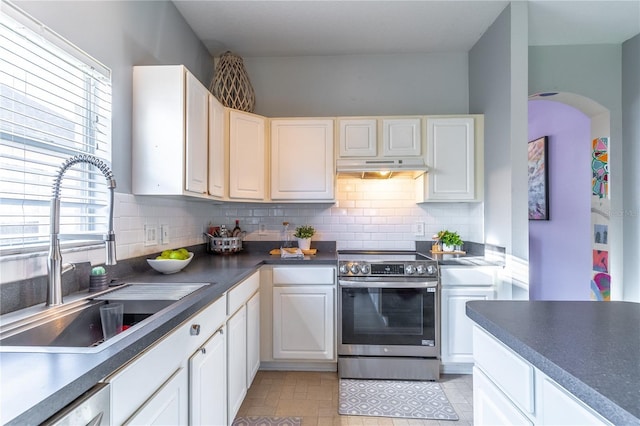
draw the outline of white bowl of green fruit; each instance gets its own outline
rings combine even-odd
[[[147,259],[147,261],[152,268],[157,271],[164,274],[172,274],[178,272],[187,266],[193,258],[194,254],[183,248],[175,250],[166,250],[154,259]]]

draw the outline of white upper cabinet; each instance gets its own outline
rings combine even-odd
[[[418,202],[431,201],[480,201],[482,197],[482,177],[483,169],[482,138],[482,116],[465,116],[463,117],[428,117],[426,121],[427,125],[427,164],[429,171],[420,179],[422,184],[418,186]]]
[[[185,72],[186,84],[186,99],[185,154],[186,158],[185,177],[185,186],[187,191],[203,194],[207,194],[207,184],[208,164],[207,160],[208,144],[208,101],[209,92],[191,73]]]
[[[375,157],[377,154],[377,123],[376,119],[371,119],[365,118],[359,119],[356,118],[352,119],[338,119],[339,133],[339,157]]]
[[[383,156],[422,156],[421,118],[395,118],[393,119],[382,119],[383,135]]]
[[[233,199],[260,200],[265,200],[265,117],[245,112],[230,109],[228,118],[229,128],[229,197]]]
[[[334,199],[334,186],[335,179],[334,162],[333,119],[274,119],[270,121],[271,133],[271,200],[301,201],[330,201]]]
[[[227,177],[228,173],[227,148],[225,138],[225,113],[224,106],[211,94],[208,95],[209,144],[209,161],[208,186],[209,194],[218,198],[224,198],[227,194]]]
[[[424,154],[422,122],[421,117],[343,117],[338,119],[338,154],[340,158],[382,158],[405,157],[418,157]]]
[[[207,190],[208,110],[208,91],[183,65],[175,66],[134,66],[133,77],[132,137],[132,189],[134,194],[145,195],[187,195],[199,197],[208,197]]]

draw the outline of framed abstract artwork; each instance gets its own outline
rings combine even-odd
[[[548,136],[543,136],[528,143],[528,216],[530,220],[549,220],[549,200],[548,177]]]

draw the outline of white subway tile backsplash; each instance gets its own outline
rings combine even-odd
[[[269,241],[281,239],[282,221],[290,222],[290,233],[294,232],[296,226],[309,223],[317,229],[316,240],[336,241],[338,249],[371,249],[414,250],[416,239],[430,240],[432,235],[445,228],[459,232],[463,240],[482,242],[484,238],[483,225],[484,207],[482,203],[415,203],[415,185],[413,179],[401,179],[380,180],[341,179],[337,181],[336,204],[311,204],[211,203],[171,198],[145,197],[116,193],[114,209],[118,260],[159,252],[165,249],[204,243],[202,233],[209,223],[233,228],[236,218],[247,233],[246,240]],[[1,282],[9,282],[46,274],[46,252],[34,255],[0,261]],[[143,228],[144,224],[168,224],[170,228],[170,245],[143,246]],[[100,248],[64,253],[64,261],[90,261],[96,264],[104,263],[104,249]],[[417,221],[425,222],[425,237],[414,237],[413,228]],[[267,229],[263,235],[258,234],[259,224],[265,224]]]

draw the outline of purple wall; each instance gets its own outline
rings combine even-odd
[[[589,300],[592,259],[590,228],[591,188],[591,145],[590,118],[576,108],[557,102],[542,100],[529,101],[529,141],[542,136],[548,136],[549,209],[550,221],[529,221],[529,266],[530,284],[529,291],[531,300]]]

